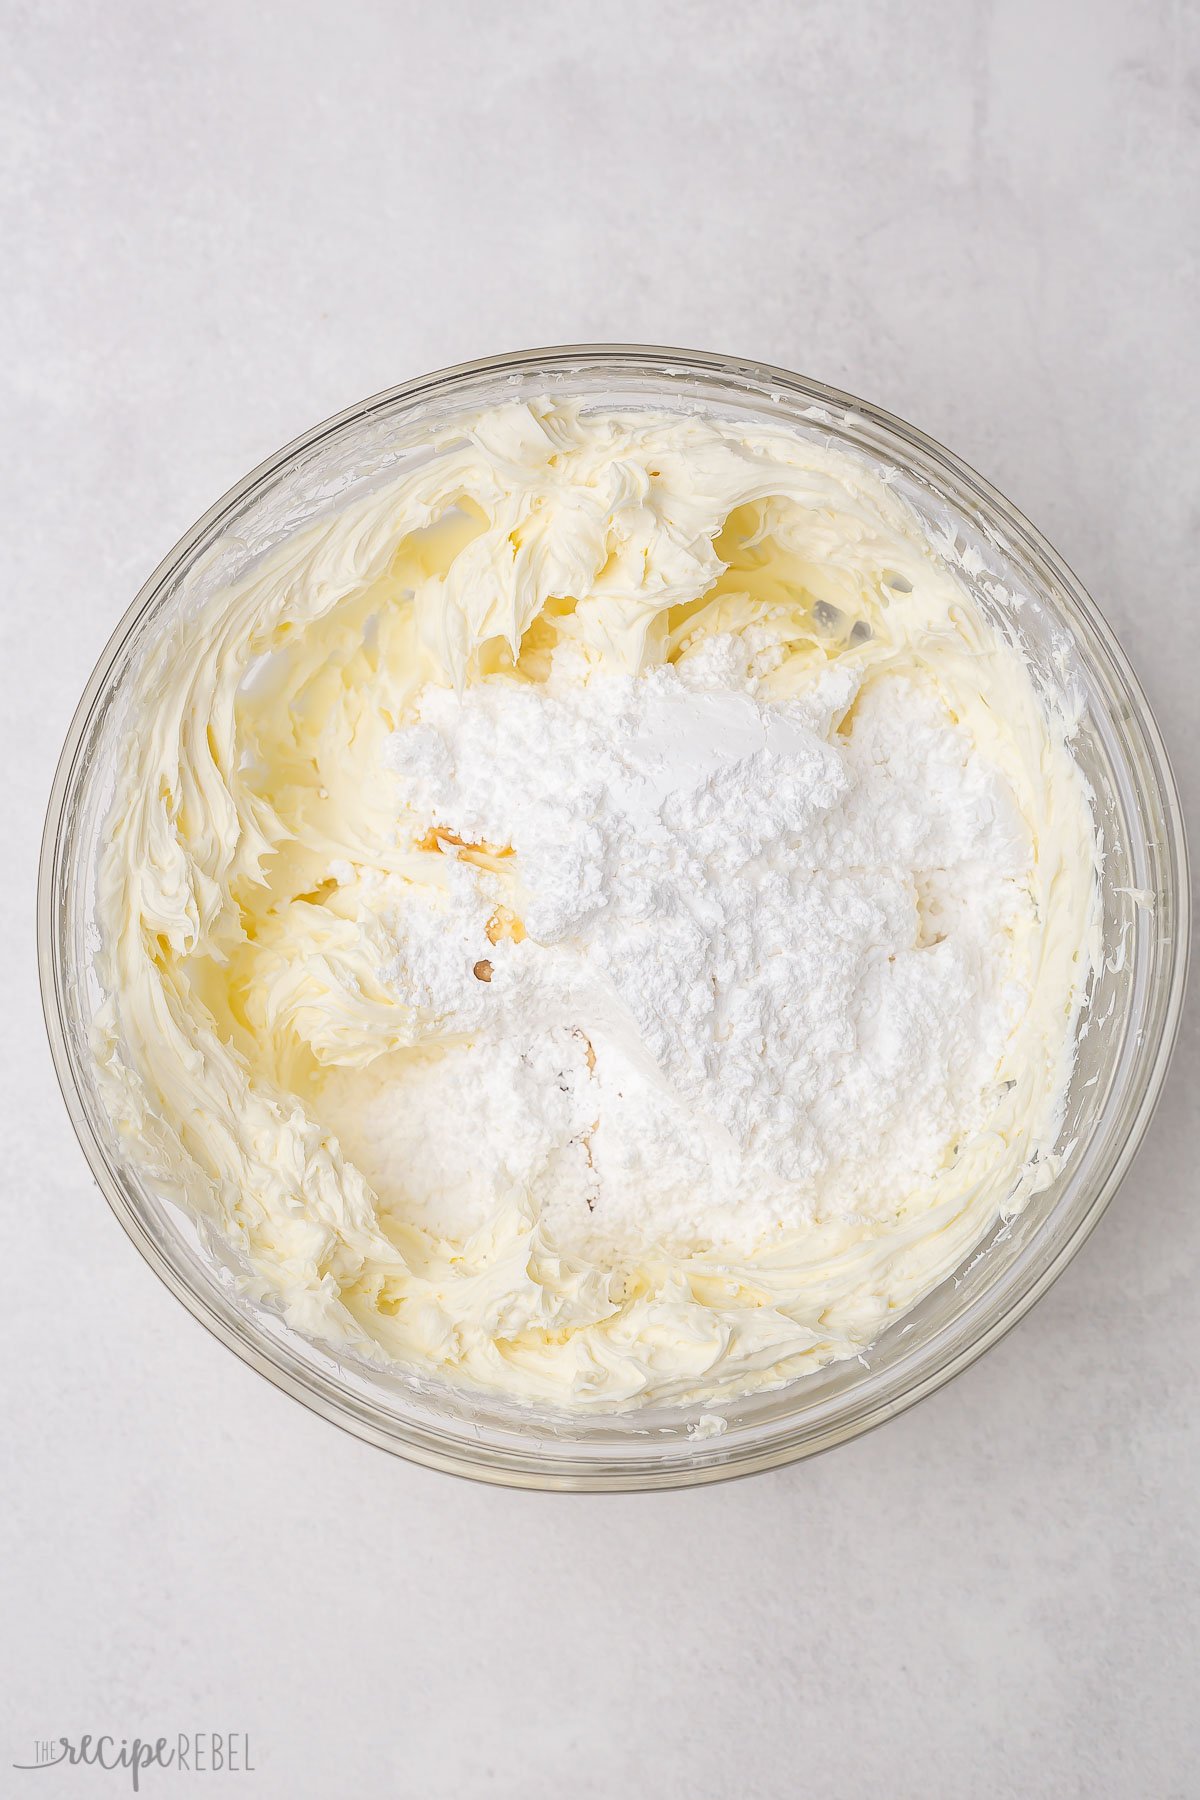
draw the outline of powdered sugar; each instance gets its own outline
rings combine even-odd
[[[426,688],[413,721],[389,739],[401,842],[424,847],[411,879],[389,876],[371,902],[393,949],[380,978],[425,1021],[421,1050],[391,1056],[368,1073],[335,1070],[325,1082],[321,1114],[388,1206],[445,1237],[469,1236],[514,1190],[527,1197],[563,1246],[616,1256],[635,1247],[721,1242],[745,1251],[814,1217],[879,1218],[899,1207],[987,1117],[1002,1049],[1027,993],[1014,971],[1013,932],[1031,903],[1020,879],[1030,860],[1027,833],[1005,784],[929,689],[908,675],[881,673],[860,692],[853,668],[835,662],[796,696],[766,698],[745,641],[711,635],[680,661],[636,676],[580,675],[565,659],[547,684],[496,676],[466,689]]]

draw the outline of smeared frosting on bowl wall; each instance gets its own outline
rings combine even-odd
[[[487,412],[390,484],[297,536],[158,640],[142,667],[99,876],[97,975],[107,995],[96,1052],[133,1161],[241,1252],[248,1288],[312,1338],[517,1397],[595,1410],[747,1392],[855,1354],[958,1267],[993,1226],[1051,1179],[1080,1010],[1095,952],[1098,849],[1086,785],[1070,754],[1070,706],[1040,689],[1001,610],[985,617],[901,500],[862,463],[789,433],[696,414],[609,411],[547,401]]]

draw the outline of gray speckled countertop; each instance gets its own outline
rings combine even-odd
[[[128,1792],[122,1775],[6,1772],[56,1735],[248,1731],[256,1772],[223,1780],[246,1796],[594,1797],[857,1796],[1181,1796],[1197,1792],[1196,1583],[1199,994],[1153,1131],[1101,1229],[1035,1313],[964,1378],[884,1429],[819,1461],[705,1492],[612,1498],[523,1496],[449,1481],[352,1442],[273,1390],[194,1324],[142,1264],[101,1201],[70,1133],[44,1045],[33,963],[34,858],[53,762],[77,696],[109,631],[154,562],[222,489],[310,422],[374,390],[450,361],[543,342],[636,339],[739,352],[801,369],[908,416],[987,474],[1046,530],[1120,632],[1160,716],[1196,830],[1200,363],[1200,13],[1194,0],[821,4],[396,5],[64,3],[6,9],[3,558],[4,851],[5,1445],[0,1791],[44,1796]],[[158,1774],[142,1792],[184,1792],[180,1776]]]

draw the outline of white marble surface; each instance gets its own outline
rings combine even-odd
[[[704,1492],[623,1498],[518,1496],[437,1477],[351,1441],[276,1392],[199,1329],[147,1271],[103,1205],[70,1134],[44,1047],[33,965],[34,856],[53,763],[78,693],[111,626],[159,555],[229,482],[308,423],[374,390],[450,361],[544,342],[638,338],[756,355],[826,378],[909,416],[988,474],[1049,532],[1121,632],[1166,729],[1196,830],[1200,169],[1200,14],[1194,0],[972,0],[968,3],[464,5],[9,3],[4,64],[3,656],[5,1185],[2,1791],[16,1796],[128,1792],[118,1775],[7,1772],[46,1734],[248,1730],[257,1772],[224,1783],[254,1796],[656,1796],[1181,1796],[1196,1792],[1197,1308],[1197,1004],[1151,1137],[1103,1227],[1035,1314],[967,1376],[890,1426],[817,1462]],[[143,1792],[218,1791],[215,1777],[148,1776]]]

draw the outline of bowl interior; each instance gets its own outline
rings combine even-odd
[[[613,349],[539,353],[456,369],[380,396],[320,427],[255,472],[207,514],[153,575],[114,635],[81,702],[61,762],[48,816],[39,917],[43,988],[55,1061],[74,1123],[99,1183],[139,1249],[191,1310],[264,1374],[331,1418],[381,1445],[434,1465],[518,1485],[649,1486],[715,1478],[830,1446],[900,1409],[965,1365],[1030,1305],[1071,1255],[1111,1195],[1150,1116],[1177,1023],[1184,973],[1186,878],[1178,804],[1157,729],[1125,660],[1085,593],[1038,534],[978,477],[911,428],[848,397],[780,371],[681,353]],[[233,1251],[155,1193],[122,1159],[94,1077],[89,1034],[100,995],[92,970],[96,854],[111,793],[116,746],[129,729],[131,678],[168,617],[186,616],[294,531],[394,477],[400,462],[429,456],[430,427],[444,428],[490,404],[564,391],[598,404],[703,409],[772,421],[863,458],[886,475],[956,562],[960,578],[984,611],[1016,622],[1033,667],[1080,696],[1075,753],[1091,785],[1104,848],[1103,957],[1091,989],[1059,1148],[1072,1146],[1060,1176],[1012,1221],[999,1223],[965,1265],[862,1356],[775,1391],[704,1408],[659,1407],[600,1419],[519,1406],[315,1346],[240,1294]]]

